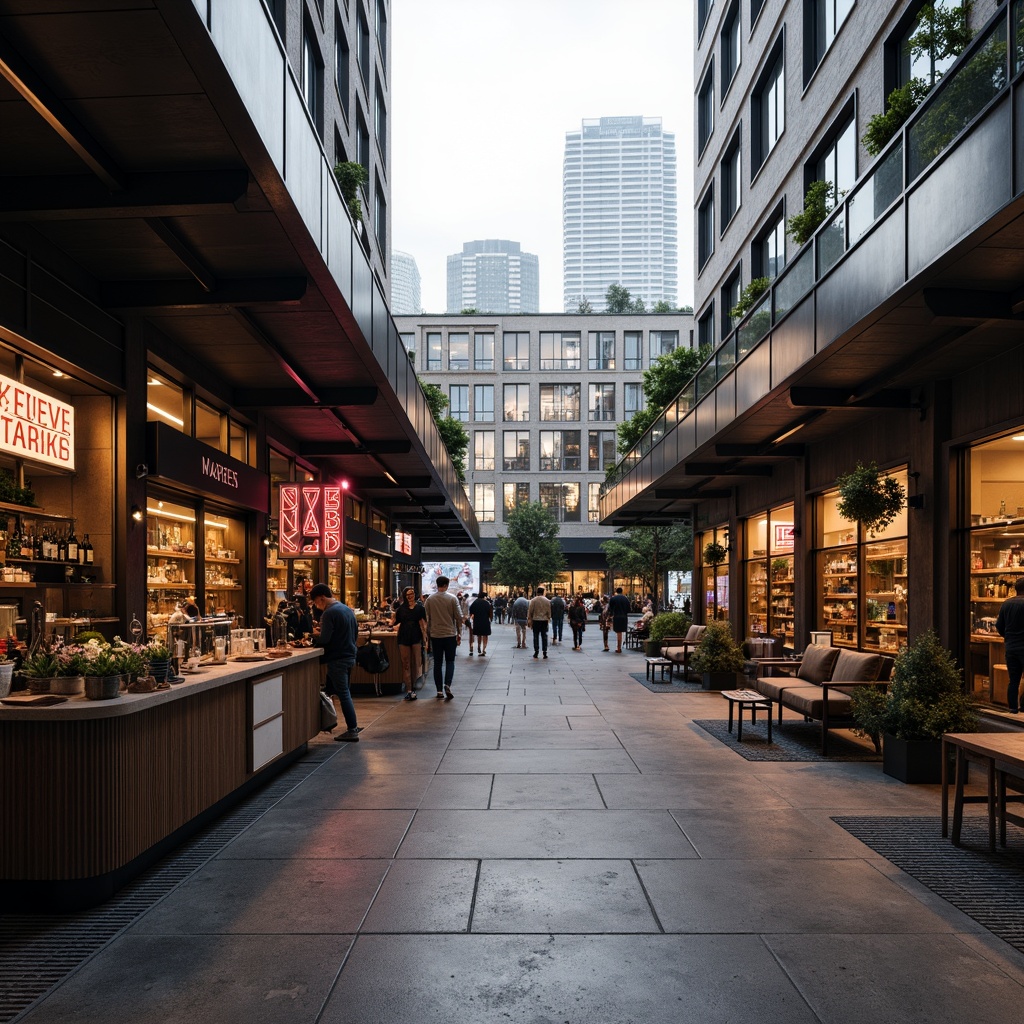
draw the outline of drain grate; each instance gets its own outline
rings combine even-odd
[[[293,763],[268,784],[182,844],[178,848],[117,892],[109,901],[91,910],[65,915],[0,914],[0,1024],[12,1024],[37,1001],[220,851],[314,772],[336,751],[311,748],[309,754]]]
[[[993,855],[987,851],[988,837],[987,820],[973,816],[964,820],[961,846],[957,847],[941,835],[941,820],[933,817],[864,817],[843,816],[832,819],[851,834],[971,918],[1018,950],[1024,953],[1024,919],[1020,909],[1024,902],[1024,829],[1007,826],[1007,846]]]

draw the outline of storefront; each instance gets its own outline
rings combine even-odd
[[[731,530],[723,524],[697,534],[695,546],[696,578],[701,581],[701,600],[705,622],[716,619],[727,620],[730,616],[730,561],[734,556],[731,543]],[[721,557],[721,561],[709,560],[708,556],[716,551]]]
[[[745,520],[744,526],[745,544],[746,636],[770,635],[780,639],[784,648],[792,650],[794,643],[795,600],[794,509],[791,503]]]

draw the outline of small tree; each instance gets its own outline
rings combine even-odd
[[[820,180],[811,183],[806,190],[803,210],[789,218],[786,231],[797,245],[801,246],[807,242],[835,205],[835,186],[830,180]]]
[[[469,436],[463,424],[446,413],[449,402],[449,398],[439,386],[419,379],[420,385],[441,438],[460,482],[465,482],[466,453],[469,445]]]
[[[742,292],[737,303],[729,312],[730,317],[737,320],[743,317],[758,301],[771,285],[771,278],[764,276],[752,279]]]
[[[686,571],[692,568],[692,533],[689,524],[680,522],[669,526],[635,526],[617,529],[616,535],[600,544],[610,567],[616,575],[639,578],[646,590],[652,593],[656,609],[658,605],[659,583],[665,572],[672,571]]]
[[[665,300],[658,300],[652,307],[651,312],[660,314],[671,313],[675,311],[671,305]]]
[[[509,514],[506,525],[508,533],[497,537],[497,548],[492,563],[492,576],[496,582],[512,587],[529,590],[544,582],[553,580],[565,569],[565,560],[558,538],[560,527],[551,510],[540,501],[520,504]]]
[[[335,165],[334,173],[342,194],[353,220],[358,224],[362,219],[362,209],[359,190],[368,183],[368,174],[366,168],[359,162],[342,162]]]
[[[605,298],[606,304],[606,312],[616,314],[632,312],[632,304],[630,292],[624,287],[619,284],[612,284],[607,289]]]
[[[576,312],[579,314],[589,314],[593,313],[592,305],[585,295],[581,295],[578,303]]]

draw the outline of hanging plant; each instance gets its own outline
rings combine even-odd
[[[716,542],[711,542],[704,547],[703,557],[705,565],[716,567],[727,560],[727,552],[724,546]]]
[[[906,505],[906,489],[893,477],[882,475],[874,461],[867,465],[858,462],[853,472],[840,476],[836,481],[840,496],[836,506],[838,514],[844,519],[859,522],[867,531],[879,531],[890,525]]]

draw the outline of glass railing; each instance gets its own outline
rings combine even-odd
[[[1013,31],[1012,66],[1015,74],[1024,68],[1024,0],[1015,0],[1009,8],[999,12],[925,100],[910,122],[888,145],[872,170],[838,205],[790,265],[785,268],[756,307],[752,309],[707,360],[674,401],[674,416],[659,418],[629,454],[614,468],[601,488],[602,495],[632,471],[665,434],[667,426],[678,425],[715,386],[766,337],[770,329],[802,301],[822,277],[832,270],[851,248],[858,244],[901,197],[905,189],[1009,84],[1008,31]],[[904,155],[908,173],[904,181]]]

